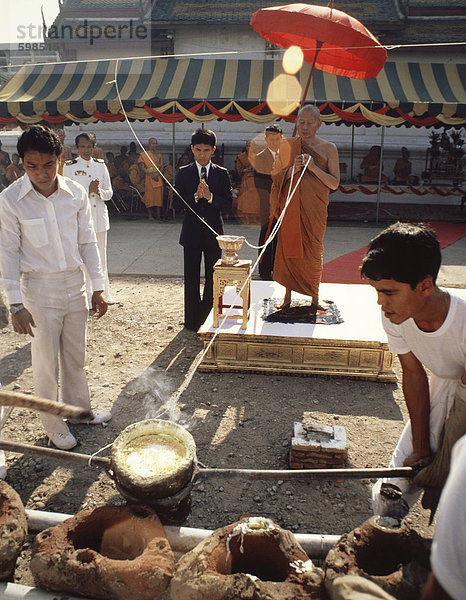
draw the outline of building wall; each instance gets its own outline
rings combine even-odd
[[[240,59],[264,59],[265,40],[250,28],[238,26],[226,26],[210,26],[206,29],[202,27],[195,27],[187,29],[177,29],[174,38],[175,54],[183,54],[194,55],[198,53],[212,55],[213,53],[234,52],[238,52],[233,58]]]

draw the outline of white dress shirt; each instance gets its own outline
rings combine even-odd
[[[106,166],[103,160],[92,158],[88,161],[78,156],[76,159],[66,162],[63,168],[63,175],[81,184],[89,195],[91,206],[91,213],[96,233],[100,233],[108,230],[110,226],[107,207],[105,201],[111,200],[113,193],[110,177]],[[94,179],[99,179],[99,183],[100,197],[97,193],[89,194],[89,184]]]
[[[73,271],[85,264],[88,269],[95,289],[104,289],[104,282],[87,193],[82,186],[65,177],[58,175],[58,189],[47,198],[34,189],[27,174],[16,181],[0,194],[0,272],[3,278],[1,281],[9,304],[21,303],[20,278],[22,273],[56,273],[66,271]]]
[[[210,169],[212,164],[211,161],[204,167],[202,167],[196,160],[195,163],[197,167],[199,176],[199,181],[201,178],[201,173],[203,168],[207,169],[206,170],[206,181],[208,180]],[[213,198],[213,194],[211,191],[211,199],[207,202],[212,205]]]

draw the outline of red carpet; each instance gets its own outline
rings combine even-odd
[[[359,267],[366,252],[366,246],[326,263],[323,269],[322,282],[331,283],[343,283],[352,284],[365,283],[360,279]],[[466,236],[466,224],[433,221],[429,223],[435,231],[437,235],[442,249],[452,244]]]

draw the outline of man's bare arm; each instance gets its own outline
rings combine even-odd
[[[308,168],[313,173],[328,187],[332,190],[336,190],[338,188],[340,181],[340,173],[338,152],[336,146],[332,143],[328,143],[328,147],[326,145],[328,165],[328,173],[316,165],[314,159],[311,158]]]
[[[431,572],[424,588],[421,600],[453,600],[452,598],[445,590],[438,581],[435,576],[433,572]]]
[[[413,453],[405,459],[404,465],[408,466],[420,459],[431,454],[429,434],[430,401],[429,392],[429,385],[426,371],[420,362],[411,351],[405,354],[398,355],[402,369],[402,387],[405,400],[410,417],[412,433]]]

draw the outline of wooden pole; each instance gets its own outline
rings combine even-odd
[[[90,412],[79,407],[57,402],[31,395],[14,392],[9,392],[0,390],[0,405],[20,407],[45,412],[49,414],[59,415],[65,418],[76,418],[80,419],[93,418]]]

